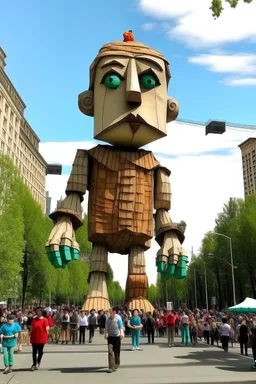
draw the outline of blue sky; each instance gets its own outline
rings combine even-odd
[[[206,67],[188,62],[188,58],[201,54],[210,53],[207,45],[194,47],[187,43],[188,39],[170,38],[170,29],[179,24],[179,19],[163,8],[166,2],[153,0],[121,2],[116,0],[87,2],[80,0],[73,1],[29,0],[14,0],[1,4],[1,11],[0,44],[8,56],[6,71],[27,105],[26,117],[43,142],[54,141],[76,141],[92,139],[92,120],[79,113],[77,105],[77,95],[88,87],[88,68],[99,48],[106,42],[122,39],[122,33],[128,29],[132,29],[137,40],[153,46],[164,53],[171,63],[172,78],[168,92],[180,102],[180,117],[197,121],[206,121],[210,118],[224,119],[228,121],[255,125],[255,106],[256,86],[228,86],[222,83],[223,73],[210,71]],[[238,42],[230,42],[211,47],[211,53],[221,51],[230,54],[245,52],[249,54],[255,52],[256,45],[247,38]],[[187,1],[181,0],[178,9],[183,5],[183,13],[190,9]],[[212,28],[219,29],[218,20]],[[206,30],[202,25],[202,35]],[[169,13],[169,17],[161,16]]]

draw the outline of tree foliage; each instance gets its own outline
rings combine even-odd
[[[19,274],[21,270],[21,265],[25,243],[24,234],[24,225],[22,213],[22,209],[20,203],[20,192],[22,185],[18,172],[14,167],[10,159],[6,156],[0,156],[0,246],[0,289],[1,299],[5,298],[9,295],[12,295],[18,282],[16,278]]]
[[[256,249],[256,195],[250,195],[245,200],[235,199],[230,199],[224,206],[222,211],[217,216],[214,232],[228,236],[228,238],[220,235],[215,235],[210,232],[206,234],[202,242],[201,248],[198,256],[193,258],[188,267],[188,284],[189,300],[190,306],[194,307],[197,302],[200,307],[206,307],[205,281],[205,266],[206,266],[209,303],[209,308],[211,305],[211,299],[213,296],[217,298],[217,306],[221,309],[228,306],[233,305],[233,294],[231,261],[230,244],[229,237],[231,239],[233,259],[234,265],[236,299],[237,303],[243,300],[248,296],[256,298],[256,269],[255,265]],[[194,295],[197,289],[197,300]]]
[[[109,298],[111,305],[115,305],[118,304],[123,303],[125,297],[125,293],[121,286],[119,282],[114,280],[114,277],[113,270],[110,265],[109,263],[108,266],[108,272],[107,283]]]
[[[79,303],[83,301],[88,289],[88,263],[82,258],[77,262],[71,262],[65,270],[55,270],[48,261],[45,251],[45,244],[52,227],[52,221],[44,215],[41,207],[33,198],[29,189],[22,181],[18,171],[9,157],[1,155],[0,160],[0,278],[0,300],[11,298],[23,305],[27,302],[42,301],[49,305],[50,295],[53,301],[71,302],[75,301]],[[83,227],[77,232],[82,254],[88,256],[91,252],[91,246],[88,241],[87,230],[87,218],[85,217]]]
[[[236,8],[239,2],[239,0],[212,0],[210,8],[212,10],[212,14],[214,18],[218,18],[221,14],[224,9],[223,7],[223,3],[224,1],[228,3],[229,3],[230,7],[235,8]],[[240,0],[240,2],[248,3],[248,4],[252,2],[254,0]]]

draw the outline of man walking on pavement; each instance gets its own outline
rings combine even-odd
[[[109,368],[108,372],[111,373],[119,368],[120,362],[120,357],[121,341],[124,336],[123,325],[119,315],[117,315],[116,311],[113,307],[110,311],[110,316],[107,318],[105,328],[105,334],[104,336],[108,343],[108,356]]]

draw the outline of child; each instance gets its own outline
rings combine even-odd
[[[15,317],[15,316],[11,314],[7,316],[7,323],[3,325],[0,329],[0,333],[2,341],[2,349],[4,361],[5,369],[3,373],[6,374],[12,371],[12,369],[14,361],[14,347],[15,347],[17,343],[17,339],[19,336],[20,331],[21,333],[21,329],[18,323],[14,323]]]

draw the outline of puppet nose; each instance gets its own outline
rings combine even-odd
[[[129,62],[127,70],[126,87],[126,101],[129,102],[134,103],[141,104],[141,93],[139,81],[138,76],[135,59],[131,58]]]

